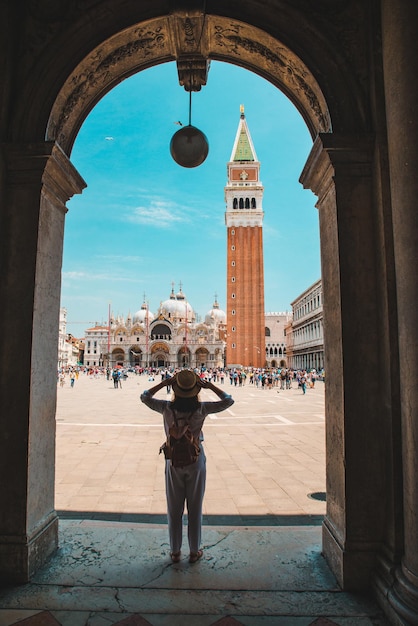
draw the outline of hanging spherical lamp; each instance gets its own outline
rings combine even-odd
[[[207,139],[204,133],[192,125],[188,125],[177,131],[173,136],[170,143],[170,152],[172,157],[180,166],[188,168],[196,167],[203,163],[207,156],[209,148]]]
[[[170,143],[170,152],[172,157],[176,163],[183,167],[190,168],[196,167],[203,163],[207,156],[209,149],[208,140],[204,133],[197,128],[191,125],[192,92],[190,90],[189,95],[189,124],[176,132],[173,136]]]

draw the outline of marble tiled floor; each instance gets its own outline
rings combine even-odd
[[[38,572],[30,584],[2,590],[0,594],[0,626],[9,626],[27,618],[29,626],[57,624],[61,626],[103,626],[113,624],[149,624],[153,626],[211,626],[224,618],[229,620],[221,623],[231,626],[309,626],[313,624],[337,624],[341,626],[374,626],[386,624],[380,612],[370,599],[341,591],[320,552],[321,526],[287,527],[204,526],[204,557],[195,564],[189,564],[186,551],[180,563],[174,565],[169,558],[165,525],[142,524],[85,520],[62,520],[60,524],[60,549],[47,565]]]

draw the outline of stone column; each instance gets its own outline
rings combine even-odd
[[[383,534],[385,478],[385,444],[382,432],[379,386],[383,383],[375,373],[379,371],[379,327],[377,259],[379,242],[375,226],[375,204],[373,192],[373,140],[367,136],[347,136],[329,133],[317,138],[300,179],[305,188],[310,188],[318,197],[322,267],[326,393],[326,441],[327,511],[323,526],[323,551],[342,588],[349,590],[364,589],[370,586],[370,577]]]
[[[3,146],[5,188],[1,215],[2,243],[0,254],[0,290],[1,294],[0,327],[2,334],[2,350],[0,354],[0,403],[2,415],[0,461],[0,580],[9,583],[25,583],[57,546],[58,521],[54,508],[54,492],[56,380],[63,234],[67,200],[75,193],[80,193],[85,184],[57,145],[50,143]]]
[[[416,0],[406,0],[399,2],[392,0],[382,0],[382,35],[385,96],[391,189],[399,329],[402,447],[404,522],[404,556],[397,572],[394,589],[388,592],[389,601],[401,622],[407,624],[418,624],[418,381],[418,284],[417,271],[418,237],[418,89],[417,81],[418,63],[418,6]]]

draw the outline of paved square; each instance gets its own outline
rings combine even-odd
[[[247,384],[242,387],[235,387],[226,382],[223,388],[235,398],[235,404],[225,412],[209,416],[206,420],[204,430],[208,471],[204,510],[205,521],[209,523],[232,522],[274,516],[303,516],[312,523],[312,516],[322,516],[325,512],[325,502],[312,499],[310,493],[325,493],[324,392],[324,384],[319,382],[304,395],[295,384],[291,390],[263,389]],[[164,436],[161,416],[145,407],[139,400],[140,393],[152,385],[147,376],[130,374],[121,389],[114,389],[113,382],[81,374],[74,387],[70,387],[69,380],[57,390],[56,510],[90,517],[97,513],[117,516],[142,515],[151,521],[153,516],[165,515],[164,462],[158,452]],[[202,399],[216,399],[210,391],[202,390]],[[156,397],[169,397],[163,388]]]

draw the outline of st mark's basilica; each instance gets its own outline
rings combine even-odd
[[[86,330],[84,363],[88,366],[100,365],[119,366],[132,366],[161,368],[190,367],[223,367],[224,359],[226,328],[226,314],[220,308],[216,298],[211,310],[207,312],[203,321],[199,321],[199,317],[187,300],[181,287],[176,294],[173,286],[169,298],[162,301],[155,316],[145,301],[136,313],[127,317],[110,315],[109,326],[97,326]]]

